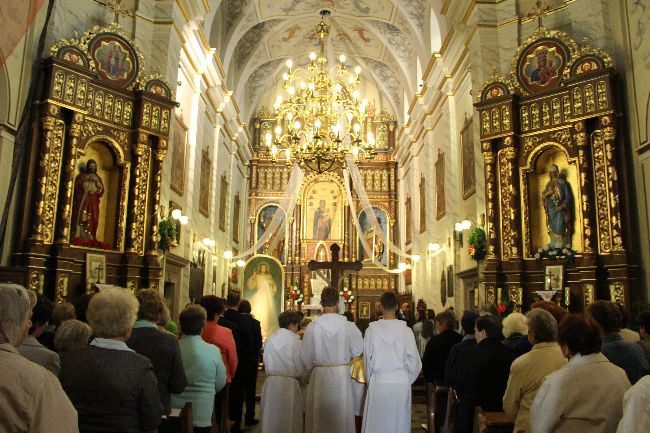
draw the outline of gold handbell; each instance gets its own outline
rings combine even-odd
[[[359,383],[366,384],[365,366],[364,365],[363,355],[359,356],[353,357],[350,362],[351,378]]]

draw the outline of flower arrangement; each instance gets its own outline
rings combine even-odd
[[[350,304],[354,301],[355,297],[352,293],[352,292],[348,287],[344,287],[342,291],[339,292],[339,295],[343,297],[346,304]]]
[[[501,297],[497,300],[497,304],[494,304],[488,307],[488,311],[492,314],[502,319],[514,311],[515,311],[516,305],[514,302],[512,302],[508,294],[507,290],[501,291]]]
[[[573,264],[573,260],[577,253],[577,251],[573,250],[569,244],[565,245],[559,244],[554,245],[548,244],[543,247],[538,249],[537,253],[534,254],[535,259],[541,260],[543,258],[549,258],[553,259],[558,258],[564,258],[567,265]]]
[[[468,251],[470,256],[477,262],[484,259],[486,255],[486,234],[483,228],[479,227],[474,227],[469,234],[468,245],[469,243]]]
[[[91,248],[105,249],[107,250],[112,249],[112,245],[109,243],[103,242],[99,240],[95,239],[84,239],[80,237],[76,237],[72,239],[72,244],[76,246],[86,247]]]
[[[295,284],[290,288],[289,293],[289,297],[290,301],[295,302],[296,305],[302,305],[304,302],[304,294],[302,290],[298,285],[299,284]]]
[[[170,217],[163,219],[159,222],[159,237],[158,246],[159,250],[165,252],[169,252],[173,244],[176,240],[176,221],[170,215]]]

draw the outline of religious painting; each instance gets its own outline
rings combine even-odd
[[[96,49],[94,56],[98,64],[98,70],[104,73],[109,79],[114,80],[126,79],[133,67],[128,50],[127,52],[118,41],[103,42],[100,43],[100,47]]]
[[[238,271],[239,269],[237,265],[233,263],[231,267],[230,274],[230,283],[236,286],[238,283]],[[233,255],[235,257],[239,255],[239,251],[236,247],[232,249]]]
[[[476,188],[475,159],[474,138],[471,118],[469,119],[461,132],[461,152],[462,160],[461,164],[462,190],[462,196],[464,200],[475,194]]]
[[[177,116],[171,142],[171,161],[170,184],[170,188],[180,195],[182,196],[184,192],[185,171],[187,138],[187,129],[183,123],[181,118]]]
[[[271,235],[270,237],[258,251],[259,253],[272,256],[278,259],[281,263],[285,264],[285,225],[283,224],[278,228],[277,232]],[[260,210],[257,217],[256,228],[256,241],[262,237],[268,228],[277,211],[284,212],[278,205],[272,204],[263,207]]]
[[[370,302],[359,302],[359,319],[370,319]]]
[[[253,317],[260,321],[262,334],[263,338],[266,338],[278,328],[277,316],[283,311],[283,295],[284,279],[283,268],[280,262],[276,259],[272,257],[263,255],[256,255],[247,261],[244,270],[244,278],[243,299],[248,300],[251,304]]]
[[[447,284],[446,280],[445,271],[443,270],[441,277],[440,291],[441,303],[444,308],[445,303],[446,305],[447,299]]]
[[[405,271],[404,270],[405,282],[405,286],[409,286],[412,285],[412,266],[413,262],[412,259],[407,258],[405,261],[407,265],[407,267]],[[409,250],[406,253],[409,255],[411,255],[413,251]]]
[[[201,162],[201,170],[199,190],[199,210],[205,217],[209,217],[211,183],[212,171],[212,164],[208,150],[203,150]]]
[[[426,183],[424,175],[422,175],[419,186],[419,232],[422,233],[426,231]]]
[[[97,161],[93,159],[88,159],[75,180],[73,204],[72,226],[73,240],[80,239],[88,241],[97,240],[97,232],[99,224],[100,210],[100,202],[105,192],[104,182],[97,172]]]
[[[545,271],[545,277],[544,290],[548,291],[555,290],[562,290],[564,281],[563,282],[564,272],[563,265],[555,265],[551,266],[546,266]]]
[[[318,181],[307,187],[303,201],[305,208],[304,218],[305,222],[304,233],[304,238],[321,241],[336,240],[342,239],[343,211],[343,199],[341,190],[339,186],[331,181]]]
[[[412,210],[411,197],[407,197],[405,204],[405,216],[406,220],[405,229],[405,243],[410,244],[412,240]]]
[[[436,217],[439,221],[446,213],[445,190],[445,175],[444,152],[440,149],[438,153],[438,158],[435,164],[436,193]]]
[[[220,193],[219,216],[218,221],[219,229],[225,232],[226,218],[226,212],[228,193],[229,184],[227,181],[226,175],[225,174],[221,176],[220,187]]]
[[[454,297],[454,276],[453,265],[448,265],[447,268],[447,297],[449,298]]]
[[[106,284],[106,257],[102,254],[86,253],[86,265],[85,269],[86,277],[86,285],[89,286],[93,284]]]
[[[561,79],[569,54],[568,49],[559,40],[546,38],[538,41],[527,47],[519,58],[517,68],[520,81],[526,90],[533,92],[555,88]]]
[[[176,238],[172,246],[177,246],[180,244],[182,233],[182,229],[183,225],[181,224],[180,219],[176,219],[175,221],[176,225]],[[182,210],[181,206],[176,203],[170,200],[169,205],[169,215],[171,215],[173,211],[177,209],[181,211],[183,211]]]
[[[358,259],[364,261],[379,261],[382,265],[387,266],[387,241],[386,237],[388,233],[388,219],[385,211],[377,207],[372,208],[378,224],[385,236],[381,237],[375,231],[365,210],[360,213],[359,217],[359,221],[362,231],[359,235],[358,250]],[[370,251],[366,251],[363,245],[364,241],[370,249]]]
[[[232,234],[233,242],[239,243],[240,221],[241,200],[240,199],[239,193],[235,194],[234,203],[233,226],[233,232]]]

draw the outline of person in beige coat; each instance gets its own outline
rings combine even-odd
[[[507,388],[503,398],[504,411],[515,420],[514,432],[530,432],[529,414],[532,403],[545,377],[549,374],[563,367],[567,363],[557,342],[557,323],[555,318],[546,310],[538,308],[532,310],[526,315],[528,323],[528,340],[533,345],[532,350],[516,359],[511,366]]]
[[[602,340],[602,333],[595,321],[575,315],[564,318],[559,326],[558,340],[564,356],[570,360],[565,366],[546,377],[533,402],[530,412],[530,422],[533,433],[566,433],[570,432],[609,433],[615,432],[622,416],[623,400],[624,395],[631,385],[624,370],[611,363],[600,351]]]
[[[21,356],[16,349],[25,338],[30,326],[30,303],[26,290],[21,286],[10,284],[0,284],[0,373],[0,432],[61,433],[78,433],[77,412],[64,392],[58,380],[51,372]]]

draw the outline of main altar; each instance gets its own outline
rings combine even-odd
[[[594,299],[608,299],[627,306],[635,293],[636,272],[632,232],[634,217],[630,211],[630,178],[621,129],[623,124],[619,101],[620,95],[618,77],[608,53],[590,46],[587,39],[580,45],[565,33],[541,27],[519,47],[512,60],[512,69],[507,77],[494,72],[481,89],[476,104],[480,121],[480,135],[485,167],[488,237],[488,247],[485,271],[486,303],[497,303],[501,292],[514,303],[526,306],[541,296],[550,297],[576,311],[582,311]]]

